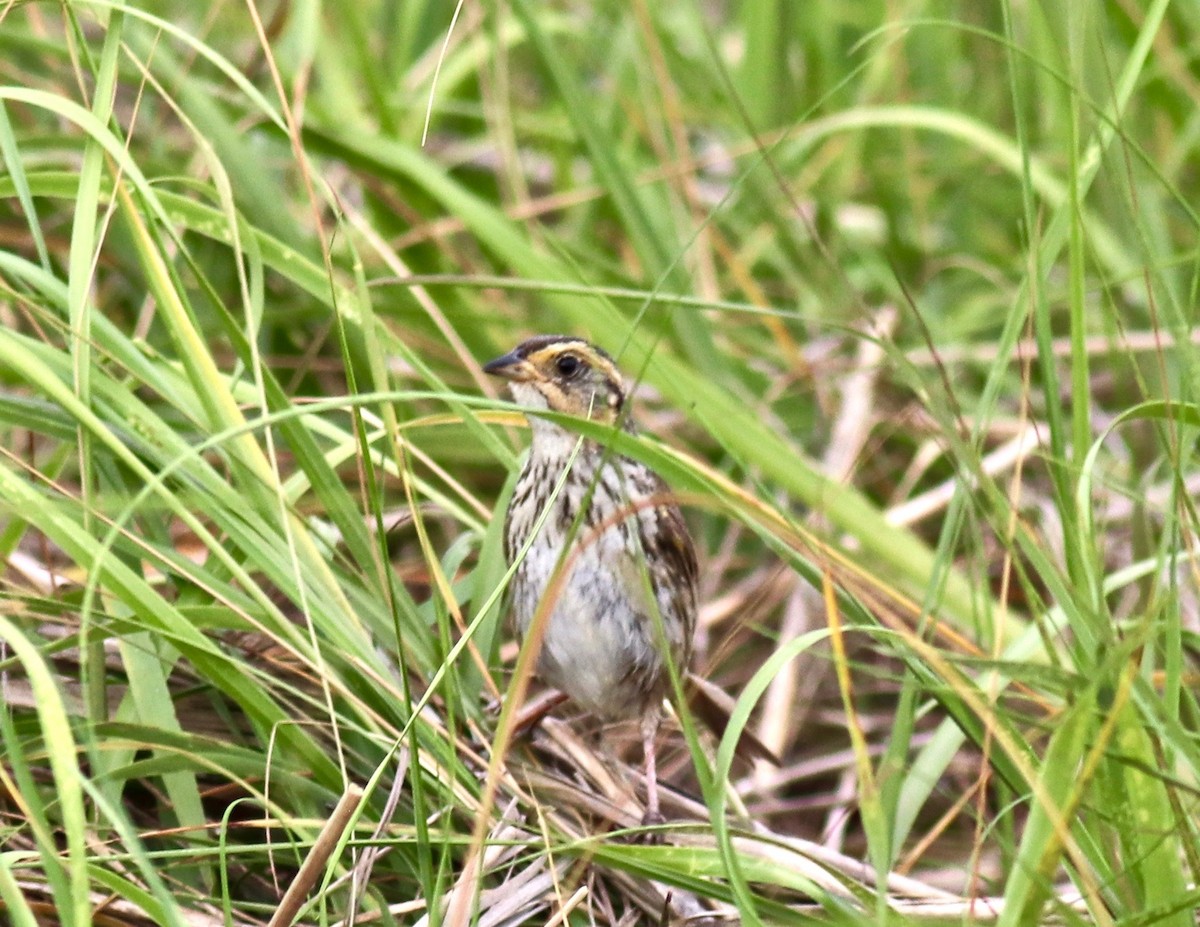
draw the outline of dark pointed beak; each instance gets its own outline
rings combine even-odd
[[[531,375],[531,371],[527,362],[514,351],[497,358],[487,363],[482,368],[485,373],[510,380],[521,381],[529,379]]]

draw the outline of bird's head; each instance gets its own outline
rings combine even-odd
[[[579,338],[561,335],[544,335],[528,339],[506,354],[486,364],[483,371],[507,380],[515,401],[526,408],[559,412],[609,423],[615,421],[622,408],[625,396],[622,378],[611,357],[601,349]]]

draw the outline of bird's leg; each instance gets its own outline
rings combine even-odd
[[[642,822],[643,826],[651,826],[665,823],[665,819],[659,810],[656,762],[656,741],[660,720],[658,712],[647,712],[641,721],[646,785],[646,807]]]

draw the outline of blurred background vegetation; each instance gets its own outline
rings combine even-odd
[[[1195,467],[1200,15],[1187,4],[717,1],[364,3],[25,3],[0,6],[0,744],[0,916],[14,924],[435,923],[628,923],[713,917],[750,923],[983,921],[1190,925],[1200,896]],[[704,563],[698,667],[727,688],[783,762],[748,770],[683,724],[668,746],[668,833],[651,846],[612,833],[639,820],[637,750],[567,710],[522,737],[497,710],[517,655],[503,622],[504,567],[498,520],[525,441],[521,420],[479,368],[524,336],[553,330],[585,335],[613,353],[634,382],[643,435],[620,449],[655,465],[681,494]],[[297,876],[339,799],[355,814],[330,831],[330,861]],[[278,908],[289,884],[307,906]]]

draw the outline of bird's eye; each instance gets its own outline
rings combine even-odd
[[[560,374],[567,377],[571,376],[577,372],[580,367],[581,363],[580,359],[576,356],[568,353],[556,358],[555,365]]]

